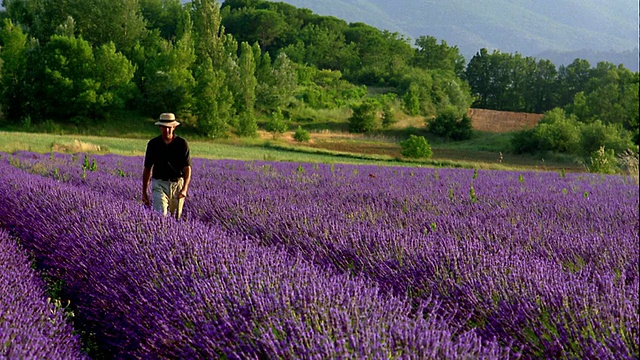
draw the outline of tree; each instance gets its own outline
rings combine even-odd
[[[293,136],[293,139],[298,142],[309,142],[310,140],[310,135],[308,131],[301,128],[303,127],[299,126],[298,127],[296,131]]]
[[[489,55],[486,48],[482,48],[469,62],[465,72],[464,77],[470,86],[472,95],[476,98],[475,105],[482,108],[489,108],[492,97],[490,83],[491,79],[489,65]]]
[[[129,55],[141,38],[145,36],[146,28],[138,0],[94,0],[90,1],[84,0],[67,0],[67,14],[73,17],[76,22],[78,31],[86,41],[93,45],[99,46],[113,41],[118,51]],[[59,0],[47,0],[53,2],[64,3]]]
[[[282,52],[277,57],[272,66],[270,66],[270,58],[266,52],[257,71],[257,76],[259,83],[256,93],[257,101],[263,109],[270,111],[274,111],[277,107],[286,108],[297,87],[297,74],[295,66],[291,61],[286,54]]]
[[[408,89],[405,93],[403,97],[404,110],[410,115],[416,116],[420,114],[421,112],[420,99],[419,90],[417,85],[412,82]]]
[[[93,51],[89,43],[82,38],[54,35],[44,49],[45,63],[45,77],[43,81],[46,97],[40,100],[46,105],[45,114],[55,119],[65,120],[70,118],[77,123],[86,123],[90,117],[97,115],[95,107],[99,85],[94,76],[96,67]]]
[[[154,29],[158,30],[161,37],[165,39],[170,40],[181,36],[179,30],[183,8],[180,0],[139,0],[142,18],[143,17],[146,23],[147,29]]]
[[[127,58],[121,53],[116,51],[115,43],[110,42],[99,47],[95,52],[95,78],[98,84],[96,104],[99,111],[108,111],[112,109],[121,109],[125,107],[127,101],[133,98],[136,89],[135,84],[131,81],[134,75],[135,68]]]
[[[392,104],[396,101],[397,95],[394,93],[388,93],[380,96],[380,101],[382,105],[382,122],[381,124],[384,129],[387,129],[397,122],[395,111]]]
[[[240,121],[238,130],[240,135],[245,136],[257,136],[257,121],[254,114],[254,110],[256,99],[256,95],[257,79],[255,75],[256,65],[253,56],[253,49],[248,43],[244,42],[241,45],[241,51],[239,61],[239,73],[240,87],[239,95],[240,99],[237,100],[238,108],[238,112],[240,116]]]
[[[378,127],[378,112],[380,104],[376,101],[372,100],[362,102],[361,104],[352,106],[352,114],[349,119],[349,131],[355,133],[364,133],[373,130]]]
[[[194,26],[194,32],[195,52],[199,63],[208,62],[207,58],[211,59],[213,67],[217,69],[221,68],[226,60],[223,41],[224,35],[224,30],[221,26],[220,5],[218,1],[212,0],[194,0],[191,2],[192,8],[192,15]]]
[[[458,110],[454,107],[449,106],[442,111],[434,118],[427,121],[427,131],[435,135],[454,140],[465,140],[471,138],[472,134],[472,128],[471,119],[466,114],[460,115]]]
[[[197,128],[202,134],[212,138],[223,137],[227,136],[228,121],[227,121],[232,103],[226,98],[231,96],[224,86],[224,81],[223,74],[214,70],[212,60],[208,58],[208,61],[202,63],[197,66],[195,76],[197,80],[194,93],[196,101],[195,103],[194,112],[197,118]]]
[[[527,88],[525,92],[526,102],[528,105],[527,111],[535,113],[543,113],[552,109],[558,104],[557,85],[557,77],[558,73],[554,64],[548,60],[539,60],[534,70],[532,76],[532,83]]]
[[[27,35],[23,33],[20,27],[13,24],[10,19],[5,19],[0,35],[0,40],[3,45],[0,49],[0,83],[1,87],[0,94],[0,106],[6,118],[12,121],[18,121],[24,114],[24,105],[27,101],[25,91],[27,68],[27,60],[26,53],[28,49],[27,44]]]
[[[605,124],[598,119],[592,123],[581,125],[579,135],[579,149],[578,153],[586,156],[596,151],[601,147],[605,147],[610,150],[615,152],[616,154],[620,154],[629,149],[633,148],[632,136],[630,132],[623,130],[619,124]]]
[[[313,24],[309,24],[300,31],[299,35],[305,45],[304,60],[305,63],[312,64],[321,69],[327,69],[336,70],[346,66],[353,61],[354,54],[354,46],[349,44],[345,41],[344,30],[346,24],[333,22],[325,26],[320,26]]]
[[[440,70],[450,71],[456,74],[456,76],[462,76],[465,68],[465,59],[460,53],[457,46],[449,47],[445,41],[441,40],[440,44],[437,44],[437,38],[430,36],[421,36],[414,42],[417,48],[414,56],[413,65],[423,69]]]
[[[230,61],[229,57],[225,50],[225,41],[224,30],[221,26],[220,5],[216,0],[192,0],[193,27],[196,61],[196,69],[194,77],[196,81],[196,91],[195,95],[196,103],[194,112],[198,118],[198,127],[206,136],[217,137],[226,136],[226,131],[231,118],[231,110],[233,106],[233,97],[228,85],[225,70],[229,69]]]
[[[277,108],[271,115],[269,119],[265,125],[265,129],[272,134],[274,139],[288,130],[288,126],[280,108]]]
[[[192,22],[188,12],[184,12],[183,17],[178,28],[180,36],[174,42],[158,38],[158,49],[146,57],[142,87],[144,94],[142,107],[149,116],[156,117],[160,113],[168,111],[176,113],[179,117],[184,118],[192,111],[194,104],[194,93],[195,81],[191,69],[196,59],[192,35]]]
[[[433,153],[430,145],[426,139],[422,136],[411,135],[408,139],[400,142],[401,147],[402,149],[401,153],[404,157],[413,158],[430,158]]]
[[[2,3],[6,10],[7,17],[16,24],[24,28],[25,31],[37,39],[44,42],[54,33],[53,29],[64,20],[67,16],[66,12],[55,11],[61,6],[54,4],[49,0],[36,1],[30,0],[4,0]],[[55,16],[56,12],[60,15]]]
[[[106,116],[110,110],[124,107],[127,101],[132,98],[135,87],[131,81],[135,70],[130,61],[117,51],[113,43],[104,44],[94,51],[88,42],[80,37],[54,35],[44,48],[43,55],[43,78],[41,83],[43,88],[43,96],[36,100],[42,103],[42,117],[63,120],[70,120],[78,124],[87,125],[94,119]]]
[[[381,31],[369,25],[361,23],[351,23],[345,33],[345,40],[347,44],[353,44],[352,54],[345,58],[349,61],[342,60],[341,63],[346,65],[341,69],[347,79],[353,82],[369,85],[396,85],[401,74],[409,65],[414,55],[414,50],[407,39],[397,33],[386,31]]]
[[[560,106],[564,106],[568,104],[572,103],[575,95],[580,92],[589,92],[588,86],[591,76],[591,66],[587,60],[581,59],[575,59],[569,66],[560,66],[558,73],[558,80],[560,92],[559,96]]]

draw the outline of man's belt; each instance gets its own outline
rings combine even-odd
[[[154,179],[158,180],[173,182],[178,182],[179,179],[181,179],[181,177],[176,177],[178,178],[156,178]]]

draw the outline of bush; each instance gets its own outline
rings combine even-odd
[[[579,121],[575,115],[567,115],[563,109],[555,108],[545,114],[539,123],[532,129],[517,133],[512,140],[513,149],[517,153],[555,152],[579,155],[589,157],[603,147],[612,150],[616,153],[621,153],[634,146],[632,139],[632,133],[615,124],[605,124],[599,120],[586,124]]]
[[[582,124],[578,122],[576,117],[572,115],[567,116],[564,110],[560,108],[556,108],[544,114],[545,115],[533,129],[523,131],[516,134],[512,141],[512,145],[516,153],[530,153],[545,152],[549,151],[575,154],[579,152],[580,144],[580,135]]]
[[[427,131],[437,136],[438,136],[454,140],[465,140],[471,138],[472,134],[472,123],[470,118],[465,114],[460,117],[458,115],[458,111],[452,107],[448,107],[432,120],[427,121]]]
[[[309,132],[301,128],[301,126],[299,126],[294,134],[293,139],[298,142],[306,142],[310,141],[310,136]]]
[[[514,133],[510,143],[512,151],[516,154],[535,153],[539,151],[540,145],[538,140],[535,136],[534,137],[535,133],[534,129],[529,129]]]
[[[366,101],[358,105],[352,106],[353,113],[349,120],[349,131],[353,133],[362,133],[374,130],[377,126],[377,113],[379,105],[378,101]]]
[[[265,125],[265,129],[273,135],[273,138],[276,138],[283,133],[289,129],[281,110],[279,106],[276,111],[274,111],[269,119]]]
[[[638,183],[639,177],[639,149],[636,145],[635,150],[632,149],[628,149],[622,153],[618,154],[618,164],[621,170],[635,180],[636,183]]]
[[[632,136],[630,132],[621,128],[619,125],[611,124],[603,124],[599,119],[591,123],[583,125],[580,134],[580,149],[582,154],[586,155],[591,154],[599,150],[600,147],[605,147],[612,150],[616,153],[621,153],[630,148],[633,148]]]
[[[395,112],[392,107],[388,105],[383,105],[382,128],[387,129],[397,122]]]
[[[594,151],[591,155],[589,169],[590,173],[615,174],[617,171],[617,160],[615,156],[614,150],[610,149],[606,150],[604,146],[601,146],[598,150]]]
[[[408,139],[400,142],[402,149],[401,154],[406,157],[411,158],[430,158],[432,155],[432,151],[431,147],[425,138],[421,136],[410,135]]]

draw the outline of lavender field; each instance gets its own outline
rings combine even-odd
[[[625,177],[570,173],[486,171],[295,163],[194,160],[192,182],[182,221],[162,217],[140,203],[142,157],[22,153],[0,154],[0,226],[34,257],[39,271],[59,280],[74,312],[73,326],[95,339],[93,352],[104,358],[276,358],[506,359],[637,359],[639,355],[639,193],[637,183]],[[31,302],[20,302],[21,308],[39,306],[37,293]],[[1,256],[19,256],[3,248]],[[8,321],[0,316],[0,330]]]
[[[83,359],[87,358],[81,353],[79,340],[72,335],[72,327],[65,321],[61,310],[56,308],[45,295],[44,283],[30,267],[29,259],[27,255],[5,230],[0,229],[0,286],[2,293],[0,300],[0,358],[17,359]]]

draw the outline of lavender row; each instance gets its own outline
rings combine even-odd
[[[192,188],[187,214],[193,218],[204,219],[257,238],[265,244],[283,244],[291,251],[301,253],[321,264],[365,274],[381,286],[422,299],[436,296],[457,313],[459,323],[478,328],[487,339],[497,336],[505,341],[513,341],[530,354],[545,357],[567,356],[625,358],[638,356],[638,194],[637,187],[618,177],[603,178],[569,173],[565,178],[553,173],[474,172],[463,170],[409,169],[299,164],[253,163],[202,160],[196,163],[198,177]],[[129,175],[129,182],[107,177],[119,189],[113,193],[134,196],[139,185],[134,172],[139,166],[139,158],[98,158],[98,176],[81,179],[86,185],[96,187],[105,177],[105,172],[114,173],[114,160],[120,173]]]
[[[7,359],[28,359],[32,358],[47,359],[84,359],[87,357],[81,352],[79,340],[72,334],[72,326],[67,323],[61,310],[55,307],[45,295],[44,284],[35,272],[30,266],[29,258],[12,237],[4,230],[0,229],[0,287],[2,291],[0,298],[0,358]]]
[[[127,200],[110,201],[101,193],[25,173],[2,162],[0,168],[0,200],[7,205],[0,210],[0,222],[20,235],[26,245],[47,268],[57,270],[77,308],[78,315],[114,357],[167,358],[336,358],[514,358],[516,354],[494,342],[483,341],[472,331],[465,331],[449,324],[448,319],[426,314],[424,305],[415,309],[406,299],[382,294],[365,280],[339,275],[329,275],[307,262],[275,248],[262,247],[196,221],[180,222],[159,215]]]
[[[575,175],[563,180],[558,174],[491,172],[475,173],[469,170],[443,170],[378,168],[365,166],[341,168],[306,165],[303,172],[298,165],[265,163],[240,166],[236,163],[222,171],[203,172],[205,196],[195,206],[201,217],[244,228],[246,233],[256,234],[267,243],[284,243],[322,262],[365,273],[384,287],[392,288],[398,293],[411,293],[420,298],[436,296],[457,311],[460,320],[480,329],[487,338],[495,337],[518,344],[529,355],[539,357],[565,357],[632,358],[638,356],[638,188],[616,177],[604,178]]]

